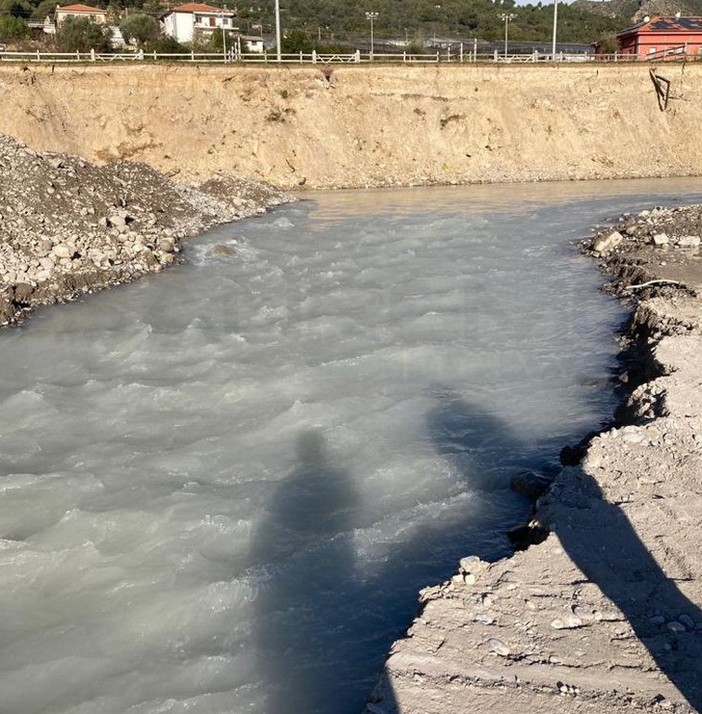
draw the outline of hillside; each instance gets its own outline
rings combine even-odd
[[[613,18],[621,18],[628,21],[628,24],[633,24],[642,20],[646,16],[652,17],[659,16],[672,16],[679,12],[684,16],[697,16],[702,15],[702,0],[575,0],[571,6],[575,10]]]

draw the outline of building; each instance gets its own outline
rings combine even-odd
[[[105,10],[80,4],[75,4],[66,6],[57,6],[55,16],[55,23],[57,28],[67,17],[80,18],[86,18],[97,24],[107,24],[107,14]]]
[[[182,43],[191,43],[197,35],[206,40],[216,31],[230,31],[234,30],[233,21],[236,13],[200,3],[188,3],[172,9],[163,15],[160,20],[163,33]]]
[[[619,45],[619,54],[626,56],[636,56],[641,59],[679,59],[683,57],[702,57],[702,17],[664,17],[644,18],[643,22],[622,31],[615,36]]]
[[[245,53],[260,54],[265,52],[265,41],[263,37],[259,36],[239,35],[240,48],[240,52]]]

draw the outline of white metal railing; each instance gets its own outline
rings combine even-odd
[[[342,63],[403,63],[408,64],[489,62],[512,63],[561,62],[628,62],[677,59],[691,61],[702,59],[702,57],[683,54],[677,49],[647,57],[620,54],[604,55],[559,53],[555,55],[535,53],[525,54],[506,54],[496,50],[489,54],[478,54],[474,49],[464,52],[462,46],[459,51],[444,50],[431,53],[395,53],[391,54],[354,52],[347,54],[298,53],[281,55],[281,62],[286,64],[297,63],[325,64]],[[211,52],[168,53],[150,52],[98,53],[92,50],[88,52],[20,52],[0,51],[0,62],[47,63],[96,62],[169,62],[202,63],[244,63],[277,64],[277,56],[273,53],[239,53],[235,50],[217,53]]]

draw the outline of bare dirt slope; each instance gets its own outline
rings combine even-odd
[[[171,65],[77,66],[4,65],[0,67],[0,133],[11,135],[37,149],[78,154],[92,161],[130,159],[144,162],[180,180],[204,179],[220,173],[263,179],[281,187],[353,187],[439,183],[602,178],[698,174],[702,164],[699,107],[702,103],[702,63],[662,65],[660,72],[672,81],[670,108],[660,112],[646,65],[589,63],[580,65],[336,66],[330,80],[315,66],[264,67]]]
[[[620,425],[594,438],[582,463],[563,469],[549,492],[539,500],[533,525],[545,526],[551,531],[545,541],[494,565],[465,557],[452,581],[422,592],[420,613],[405,638],[394,644],[381,681],[367,708],[375,714],[545,712],[693,712],[702,710],[702,561],[699,533],[702,522],[702,304],[697,292],[702,284],[698,262],[702,208],[652,212],[622,223],[613,240],[600,245],[605,268],[624,278],[614,287],[622,293],[649,293],[636,309],[628,334],[635,359],[624,376],[636,387],[620,413]],[[626,286],[665,278],[668,265],[673,265],[675,277],[689,287],[663,287],[663,295],[652,297],[655,286],[631,289]]]

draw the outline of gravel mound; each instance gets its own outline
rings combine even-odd
[[[215,178],[200,186],[180,186],[147,165],[125,162],[98,167],[74,156],[36,152],[8,137],[0,135],[0,327],[19,322],[37,305],[71,300],[81,295],[135,279],[147,273],[159,271],[177,261],[182,238],[196,235],[214,225],[261,213],[268,208],[295,199],[291,196],[262,183],[241,179]]]

